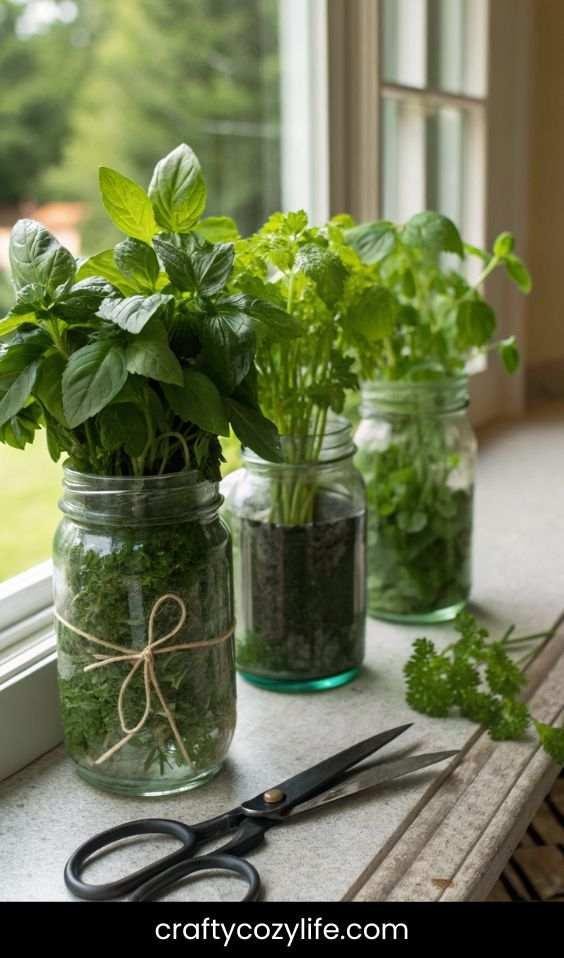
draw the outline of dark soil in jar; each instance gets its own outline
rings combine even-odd
[[[305,525],[287,526],[244,518],[240,519],[240,552],[242,591],[241,623],[243,627],[237,642],[238,667],[250,673],[281,679],[311,679],[332,676],[359,666],[364,653],[365,611],[365,517],[345,515],[350,505],[335,496],[323,496],[317,504],[314,522]]]

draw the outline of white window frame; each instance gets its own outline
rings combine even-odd
[[[60,742],[62,734],[57,702],[56,683],[56,645],[53,626],[51,562],[44,562],[0,584],[0,781]]]
[[[328,214],[349,211],[359,219],[375,219],[379,214],[379,139],[378,0],[281,0],[281,50],[292,48],[295,63],[282,81],[283,199],[284,208],[306,208],[313,222],[322,222]],[[52,627],[51,564],[45,562],[0,585],[0,780],[62,741],[56,693],[55,635]],[[496,54],[489,60],[486,232],[489,240],[503,228],[513,229],[519,238],[521,252],[526,259],[527,215],[526,194],[529,116],[531,13],[528,0],[494,0],[490,4],[489,44]],[[481,422],[495,414],[516,414],[523,408],[523,376],[510,379],[493,364],[476,378],[474,402],[476,420]],[[526,301],[495,276],[487,291],[501,321],[501,333],[505,335],[506,317],[511,317],[511,327],[523,331],[527,310]]]

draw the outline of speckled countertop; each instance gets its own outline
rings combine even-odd
[[[411,714],[404,702],[402,671],[413,638],[422,632],[421,627],[407,628],[370,621],[368,625],[366,666],[358,680],[338,690],[310,695],[276,695],[239,682],[239,724],[229,760],[221,774],[207,787],[172,798],[147,800],[116,797],[95,791],[78,778],[60,748],[52,751],[0,785],[0,900],[59,900],[69,897],[63,882],[63,864],[75,847],[95,832],[129,819],[147,816],[171,817],[190,822],[217,814],[312,763],[383,728],[414,720],[416,726],[379,756],[417,746],[423,750],[460,748],[469,742],[474,729],[462,720],[432,720]],[[517,622],[519,629],[549,625],[564,604],[564,481],[564,417],[561,408],[532,420],[488,431],[482,439],[476,514],[475,610],[492,625]],[[449,789],[448,772],[431,769],[372,792],[332,805],[269,832],[265,845],[251,856],[261,874],[266,897],[277,900],[334,900],[352,896],[370,872],[375,856],[396,840],[436,788]],[[136,868],[156,854],[152,838],[140,846],[126,845],[119,856],[107,856],[103,863],[108,878]],[[197,884],[198,898],[212,901],[231,897],[233,886],[217,877]],[[447,641],[452,630],[449,626],[423,630]],[[94,864],[88,875],[95,881],[103,865]],[[186,887],[172,897],[186,897]]]

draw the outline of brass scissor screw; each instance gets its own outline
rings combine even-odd
[[[285,797],[284,793],[281,789],[277,788],[273,788],[264,792],[262,797],[264,802],[268,804],[277,804],[281,802]]]

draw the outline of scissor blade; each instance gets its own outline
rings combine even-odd
[[[290,811],[290,815],[296,815],[376,786],[455,756],[459,753],[455,750],[418,755],[382,764],[350,775],[343,781],[324,793],[298,805]]]
[[[264,792],[249,801],[243,803],[242,808],[247,815],[274,818],[281,817],[290,808],[310,798],[338,780],[347,769],[363,760],[410,728],[412,722],[392,729],[381,732],[342,751],[277,785],[270,787],[270,791],[275,790],[283,794],[283,799],[273,807],[264,801]]]

